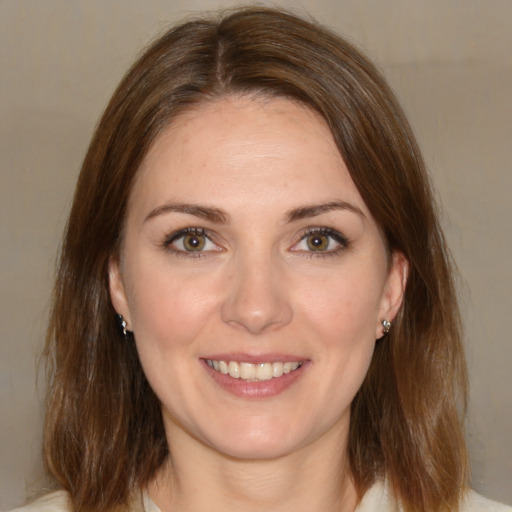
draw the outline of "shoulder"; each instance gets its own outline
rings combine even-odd
[[[67,492],[62,490],[48,493],[32,502],[22,507],[14,509],[10,512],[72,512],[73,509]],[[151,500],[146,492],[134,493],[126,510],[129,512],[161,512]]]
[[[399,512],[402,510],[395,500],[386,483],[381,481],[375,483],[366,493],[358,507],[356,512],[363,512],[388,511]],[[460,505],[460,512],[512,512],[512,507],[487,499],[473,491],[469,490],[465,495]]]
[[[71,512],[71,508],[67,493],[64,491],[56,491],[45,495],[39,498],[27,505],[16,509],[10,512]]]
[[[512,512],[512,507],[490,500],[481,496],[473,491],[469,491],[466,495],[461,505],[461,512]]]

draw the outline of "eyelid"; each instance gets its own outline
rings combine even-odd
[[[301,252],[305,253],[309,256],[328,256],[335,255],[346,249],[350,246],[350,240],[340,232],[338,230],[328,227],[318,226],[320,227],[310,227],[303,231],[298,242],[293,245],[291,249],[294,252]],[[335,248],[322,251],[304,250],[295,248],[308,237],[314,235],[321,235],[332,238],[338,245]]]
[[[179,257],[194,258],[205,257],[214,253],[221,252],[226,249],[216,241],[216,235],[203,227],[186,227],[175,231],[165,237],[162,245],[165,249]],[[333,256],[347,249],[350,245],[350,240],[339,231],[330,227],[320,226],[315,227],[309,227],[302,231],[297,242],[289,249],[293,252],[300,253],[311,257]],[[204,236],[210,243],[215,245],[215,249],[210,249],[194,251],[189,251],[173,246],[174,242],[188,235],[193,235]],[[337,245],[333,248],[319,251],[298,248],[297,246],[308,237],[315,235],[320,235],[328,237],[333,240]]]
[[[221,252],[223,249],[214,239],[211,232],[204,228],[200,227],[187,227],[175,231],[165,237],[164,241],[162,244],[164,248],[178,256],[193,258],[204,257],[213,252]],[[190,251],[182,250],[172,245],[176,242],[187,235],[193,235],[202,236],[217,247],[217,249],[210,249],[195,251]]]

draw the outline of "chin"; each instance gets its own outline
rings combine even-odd
[[[220,428],[215,432],[223,432],[222,436],[213,435],[206,438],[206,442],[210,448],[231,458],[247,460],[264,460],[277,459],[299,449],[307,443],[307,436],[293,430],[291,425],[278,425],[275,420],[254,422],[249,425],[240,424],[233,428]]]
[[[260,440],[257,442],[251,439],[246,441],[240,440],[240,442],[221,443],[211,444],[211,448],[229,458],[241,460],[270,460],[280,458],[294,451],[293,447],[283,440],[279,441],[274,439],[270,440]]]

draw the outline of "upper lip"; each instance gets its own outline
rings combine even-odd
[[[308,360],[302,356],[290,354],[276,353],[255,354],[239,353],[223,353],[221,354],[215,354],[203,357],[200,359],[216,361],[232,361],[256,364],[280,362],[302,362]]]

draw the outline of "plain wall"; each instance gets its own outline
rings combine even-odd
[[[305,0],[301,2],[283,1],[277,4],[307,11],[355,42],[380,64],[406,109],[418,137],[443,206],[443,222],[462,277],[467,349],[471,382],[471,400],[467,431],[473,466],[473,487],[490,497],[512,503],[512,342],[512,229],[512,96],[512,2],[505,0]],[[169,24],[195,11],[236,5],[231,1],[125,0],[0,0],[0,284],[0,509],[6,510],[22,502],[28,492],[39,484],[42,405],[45,386],[35,381],[36,360],[42,349],[56,254],[80,165],[94,126],[114,87],[140,50]]]

